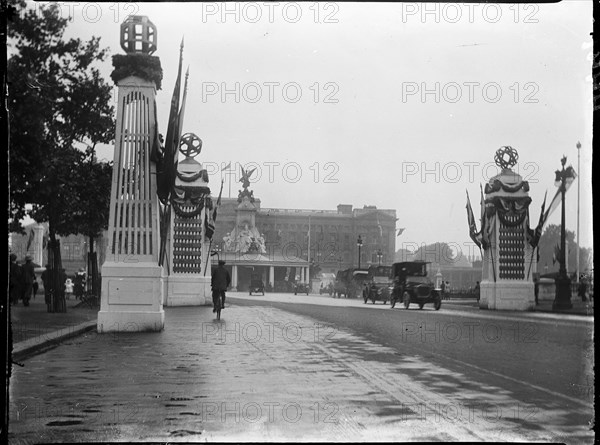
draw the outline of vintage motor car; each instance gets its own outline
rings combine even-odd
[[[365,282],[366,285],[363,297],[365,305],[370,300],[374,305],[376,301],[381,301],[385,304],[390,301],[391,293],[390,289],[392,284],[390,277],[391,270],[391,266],[378,265],[378,266],[373,265],[368,268],[368,277]]]
[[[334,287],[333,283],[328,283],[327,285],[322,287],[319,289],[319,293],[320,295],[325,294],[329,294],[329,296],[332,296],[334,292]]]
[[[309,295],[310,291],[310,285],[306,283],[297,282],[294,286],[294,294],[296,295],[299,293],[306,293],[306,295]]]
[[[408,309],[411,303],[416,303],[421,310],[425,304],[432,303],[435,310],[439,310],[441,306],[441,295],[435,288],[434,284],[428,276],[428,266],[429,262],[421,261],[416,261],[412,262],[404,262],[394,263],[391,268],[392,292],[390,303],[393,309],[397,302],[402,302],[405,308]]]
[[[262,281],[258,275],[252,275],[250,284],[249,289],[249,295],[252,295],[253,291],[255,293],[261,293],[263,296],[265,293],[265,289],[263,281]]]
[[[349,270],[339,270],[336,275],[335,281],[333,285],[333,296],[334,298],[343,296],[347,297],[347,291],[346,276]]]

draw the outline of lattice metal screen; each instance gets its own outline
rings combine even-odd
[[[115,161],[113,180],[116,180],[116,197],[112,202],[115,207],[111,213],[114,215],[111,249],[112,254],[152,255],[153,251],[152,234],[152,201],[155,197],[151,196],[150,153],[150,145],[153,123],[151,119],[151,99],[140,91],[133,91],[125,96],[121,104],[121,113],[119,137],[118,143],[121,148]]]
[[[499,229],[499,279],[522,280],[525,278],[525,254],[524,250],[525,244],[525,231],[523,226],[522,217],[508,215],[504,218],[508,224],[513,223],[518,224],[513,226],[501,223]]]
[[[192,218],[182,218],[174,215],[173,246],[173,273],[187,273],[200,274],[202,271],[202,230],[201,217],[199,216]],[[181,206],[182,211],[193,211],[194,207]]]

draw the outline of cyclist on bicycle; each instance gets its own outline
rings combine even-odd
[[[228,271],[224,266],[226,261],[220,260],[218,262],[218,267],[214,270],[212,274],[211,283],[213,302],[213,312],[216,312],[218,300],[220,295],[222,299],[222,304],[221,309],[225,309],[225,292],[231,283],[231,277]]]

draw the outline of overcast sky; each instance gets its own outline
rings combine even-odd
[[[497,149],[508,144],[519,151],[518,172],[531,183],[531,225],[536,225],[545,191],[550,201],[556,190],[553,183],[563,153],[578,172],[581,183],[581,245],[592,246],[591,168],[592,96],[592,3],[569,0],[557,4],[539,5],[430,4],[410,3],[203,3],[80,3],[72,9],[68,35],[86,39],[98,35],[113,54],[123,53],[119,44],[119,26],[128,14],[146,15],[158,28],[158,55],[164,71],[163,86],[157,95],[159,129],[164,135],[176,76],[180,41],[185,35],[184,68],[190,71],[184,132],[195,132],[203,141],[203,151],[198,158],[211,172],[223,162],[259,165],[252,188],[264,207],[334,209],[340,203],[397,210],[397,228],[406,228],[396,244],[437,242],[470,243],[465,207],[467,189],[478,216],[480,187],[499,171],[492,160]],[[576,231],[577,181],[567,195],[567,228]],[[218,193],[221,171],[210,176],[214,195]],[[112,159],[112,146],[100,149],[99,158]],[[112,67],[110,58],[100,68],[108,80]],[[582,142],[580,172],[577,166],[577,141]],[[560,224],[560,211],[556,211],[547,223]],[[232,184],[232,197],[242,185]],[[62,9],[68,15],[67,2]]]

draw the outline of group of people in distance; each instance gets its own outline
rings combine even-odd
[[[17,305],[20,299],[24,306],[29,306],[31,298],[35,299],[39,286],[35,271],[35,265],[30,255],[26,256],[23,264],[19,264],[16,254],[12,253],[10,257],[9,290],[9,297],[11,305]],[[81,299],[85,293],[86,279],[86,274],[84,269],[81,267],[72,279],[66,275],[65,269],[61,269],[59,276],[59,282],[63,283],[66,297],[68,299],[74,294],[76,299]],[[51,293],[52,285],[52,270],[51,266],[47,264],[40,277],[43,284],[46,304],[50,305],[52,301]]]
[[[29,306],[29,302],[32,297],[35,298],[38,289],[38,285],[35,273],[35,266],[32,260],[32,257],[28,255],[25,257],[25,261],[22,265],[17,262],[17,255],[11,253],[10,258],[9,287],[9,295],[11,304],[15,305],[18,304],[19,300],[22,300],[24,306]]]

